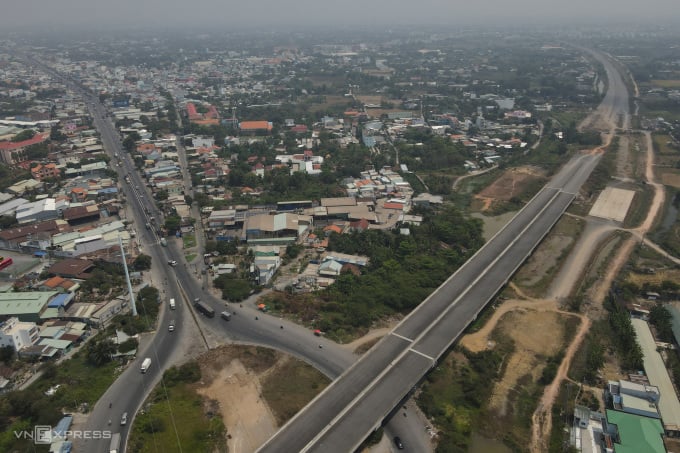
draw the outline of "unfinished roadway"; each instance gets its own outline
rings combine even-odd
[[[550,230],[567,208],[597,163],[600,154],[580,154],[573,158],[552,179],[513,219],[384,338],[285,425],[257,451],[262,453],[277,452],[318,452],[329,453],[353,451],[400,403],[420,381],[502,287]]]

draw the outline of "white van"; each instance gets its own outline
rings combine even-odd
[[[169,305],[170,309],[174,310],[176,309],[176,305],[174,297],[169,300]]]

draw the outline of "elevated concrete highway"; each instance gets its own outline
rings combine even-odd
[[[498,233],[463,266],[423,302],[391,332],[291,420],[258,451],[262,453],[287,451],[306,452],[352,452],[399,404],[412,390],[501,288],[554,225],[572,201],[577,191],[593,170],[599,158],[598,154],[581,154],[574,158]]]

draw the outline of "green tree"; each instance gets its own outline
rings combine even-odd
[[[152,262],[152,258],[148,255],[143,254],[139,254],[133,263],[133,268],[136,270],[149,270],[151,267]]]
[[[23,131],[14,136],[11,140],[13,142],[19,142],[27,140],[29,140],[35,136],[36,132],[35,131],[30,129],[27,129]]]
[[[169,234],[173,234],[177,231],[179,230],[181,223],[181,218],[176,214],[172,214],[168,216],[167,215],[164,225]]]
[[[0,362],[7,364],[11,363],[14,360],[15,356],[15,351],[13,347],[11,346],[2,346],[4,347],[0,347]]]
[[[118,346],[118,351],[121,353],[125,353],[134,350],[138,347],[138,340],[135,338],[129,338],[129,339],[125,341]]]
[[[116,350],[116,345],[110,339],[106,338],[95,341],[91,341],[88,345],[86,350],[87,352],[87,361],[94,366],[101,366],[111,361],[112,357]]]

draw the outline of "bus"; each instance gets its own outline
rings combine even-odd
[[[204,302],[199,299],[200,300],[195,300],[194,305],[197,310],[206,316],[210,318],[212,318],[215,316],[215,312],[213,308],[208,305]]]

